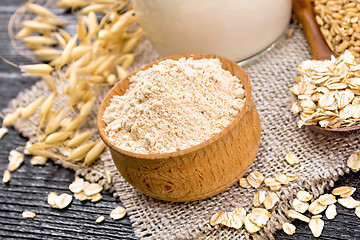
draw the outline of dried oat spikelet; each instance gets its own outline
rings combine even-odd
[[[21,23],[23,27],[29,28],[34,30],[39,31],[54,30],[56,29],[56,26],[51,24],[45,23],[35,20],[26,20]]]
[[[94,132],[90,130],[88,130],[81,133],[75,135],[71,140],[66,143],[66,146],[70,148],[76,147],[78,146],[91,136]]]
[[[79,160],[83,159],[92,147],[95,146],[96,143],[92,142],[88,142],[81,145],[72,151],[72,152],[68,158],[68,160]]]
[[[57,87],[55,81],[51,75],[49,74],[45,74],[47,75],[43,75],[41,76],[43,81],[47,84],[50,90],[55,93],[57,92]]]
[[[46,74],[50,74],[54,69],[50,65],[46,64],[33,64],[31,65],[24,65],[20,66],[21,71],[25,73],[26,75],[31,76],[41,76]]]
[[[45,128],[45,134],[47,135],[52,133],[56,131],[59,127],[61,122],[65,117],[68,111],[67,110],[63,110],[61,109],[54,115],[50,118],[48,123]]]
[[[58,131],[60,132],[55,132],[47,136],[47,137],[44,142],[47,144],[55,144],[60,143],[66,140],[72,133],[73,132],[67,131]]]
[[[21,112],[21,119],[26,119],[32,116],[35,112],[39,106],[44,100],[43,96],[42,96],[38,98],[33,102],[28,105],[28,106],[23,108]]]
[[[3,121],[2,125],[4,126],[8,126],[13,124],[17,121],[21,114],[22,109],[20,108],[18,108],[12,113],[7,114],[3,120]]]
[[[92,164],[99,156],[104,150],[106,146],[104,142],[100,140],[86,155],[86,156],[84,160],[83,166],[87,164]]]
[[[24,5],[26,6],[25,7],[29,9],[34,13],[41,16],[46,17],[53,18],[57,18],[57,16],[52,12],[48,9],[47,8],[37,4],[32,3],[28,3]]]
[[[77,35],[76,35],[70,39],[65,47],[65,48],[62,53],[59,59],[59,64],[56,66],[59,68],[66,64],[70,61],[71,57],[71,52],[76,45],[77,37]]]
[[[123,54],[125,54],[129,53],[133,51],[136,45],[139,41],[143,34],[143,32],[142,28],[138,28],[134,34],[125,44],[122,50]]]

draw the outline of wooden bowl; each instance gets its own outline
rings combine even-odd
[[[208,54],[184,54],[161,59],[157,61],[150,63],[127,76],[113,87],[102,102],[97,119],[97,126],[100,136],[110,149],[113,160],[119,172],[129,183],[147,195],[161,200],[179,202],[185,202],[203,199],[214,195],[228,188],[238,181],[249,168],[256,156],[260,140],[261,131],[259,115],[251,98],[251,86],[248,76],[242,68],[232,61],[219,56]],[[143,154],[126,151],[116,146],[110,141],[105,132],[106,125],[102,119],[105,110],[114,95],[122,95],[128,87],[128,79],[139,71],[149,68],[161,61],[168,59],[177,60],[181,57],[198,59],[205,58],[217,58],[221,61],[223,68],[229,71],[239,78],[244,86],[246,94],[245,105],[232,122],[223,130],[204,142],[186,149],[168,153],[152,154]]]
[[[312,4],[309,0],[292,0],[293,10],[302,25],[309,44],[312,55],[312,60],[330,60],[332,55],[338,58],[337,54],[332,51],[327,44],[325,39],[319,28],[318,24],[316,23],[315,16]],[[336,137],[340,137],[347,136],[351,134],[356,134],[360,132],[360,124],[349,127],[335,128],[328,128],[317,126],[307,125],[307,127],[316,132],[329,136]]]

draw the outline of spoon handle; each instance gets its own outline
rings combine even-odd
[[[332,55],[336,55],[328,46],[323,36],[317,23],[316,22],[312,4],[309,0],[292,0],[293,7],[293,11],[294,11],[303,27],[305,33],[307,37],[312,55],[312,59],[319,60],[323,60],[330,59]]]

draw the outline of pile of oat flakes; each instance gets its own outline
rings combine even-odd
[[[252,201],[253,207],[249,214],[244,208],[239,207],[230,212],[220,212],[216,213],[211,217],[210,222],[211,226],[220,225],[231,228],[240,229],[244,226],[247,233],[256,233],[267,224],[271,217],[271,213],[276,207],[279,198],[276,192],[281,188],[281,185],[286,185],[298,178],[295,174],[279,174],[274,177],[265,178],[260,172],[255,171],[248,174],[247,178],[241,178],[239,182],[240,186],[244,188],[260,188],[263,182],[270,191],[260,190],[255,193]],[[356,216],[360,218],[360,201],[350,197],[356,191],[356,187],[342,186],[332,190],[331,194],[324,194],[315,199],[312,194],[304,190],[298,191],[295,198],[290,205],[294,208],[285,212],[290,221],[296,219],[308,223],[310,229],[314,237],[319,237],[324,227],[324,222],[321,218],[321,213],[325,211],[325,216],[330,220],[334,219],[337,214],[335,202],[338,203],[344,207],[350,209],[355,209]],[[352,171],[356,172],[360,170],[360,152],[351,155],[347,161],[347,165]],[[289,222],[283,223],[283,231],[289,235],[293,235],[297,228]],[[299,159],[293,154],[287,154],[284,159],[291,165],[300,163]],[[314,216],[310,218],[303,214],[307,211]]]

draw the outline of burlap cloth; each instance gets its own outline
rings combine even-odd
[[[271,177],[280,173],[295,173],[299,179],[283,187],[277,192],[281,200],[273,210],[271,219],[265,227],[257,234],[251,235],[255,239],[272,239],[274,231],[282,226],[283,222],[288,221],[284,213],[289,207],[295,193],[301,189],[307,189],[317,196],[348,170],[346,166],[346,158],[355,151],[359,140],[358,136],[335,139],[316,134],[307,128],[299,129],[296,125],[296,117],[290,111],[291,103],[293,99],[289,89],[293,83],[293,78],[298,74],[296,68],[303,61],[311,58],[308,45],[303,32],[295,26],[294,35],[289,39],[282,38],[273,49],[244,67],[249,76],[252,83],[254,101],[261,118],[262,134],[259,152],[249,171],[258,170],[266,177]],[[230,211],[236,207],[242,206],[246,209],[250,210],[253,195],[258,189],[242,189],[238,183],[222,193],[205,200],[188,203],[170,203],[156,200],[146,196],[133,188],[120,176],[112,162],[110,155],[107,151],[96,164],[89,168],[83,169],[64,164],[63,166],[74,169],[77,175],[83,176],[90,181],[97,181],[102,184],[118,198],[126,208],[136,236],[142,239],[245,239],[252,238],[243,230],[236,230],[209,226],[209,220],[212,214],[219,211]],[[3,113],[12,112],[16,107],[25,106],[40,95],[48,96],[50,92],[44,82],[38,82],[31,89],[20,92],[16,99],[10,102],[9,106]],[[141,53],[137,58],[133,69],[158,57],[152,49],[148,41],[144,41],[137,50]],[[34,139],[36,132],[36,115],[25,121],[18,121],[14,127],[24,136]],[[288,153],[294,153],[300,158],[300,164],[293,166],[287,164],[283,157]],[[96,107],[82,128],[95,128],[95,118],[98,110]],[[111,185],[106,184],[103,175],[104,166],[110,170],[113,175],[113,181]],[[97,87],[97,107],[109,89],[105,87]]]

